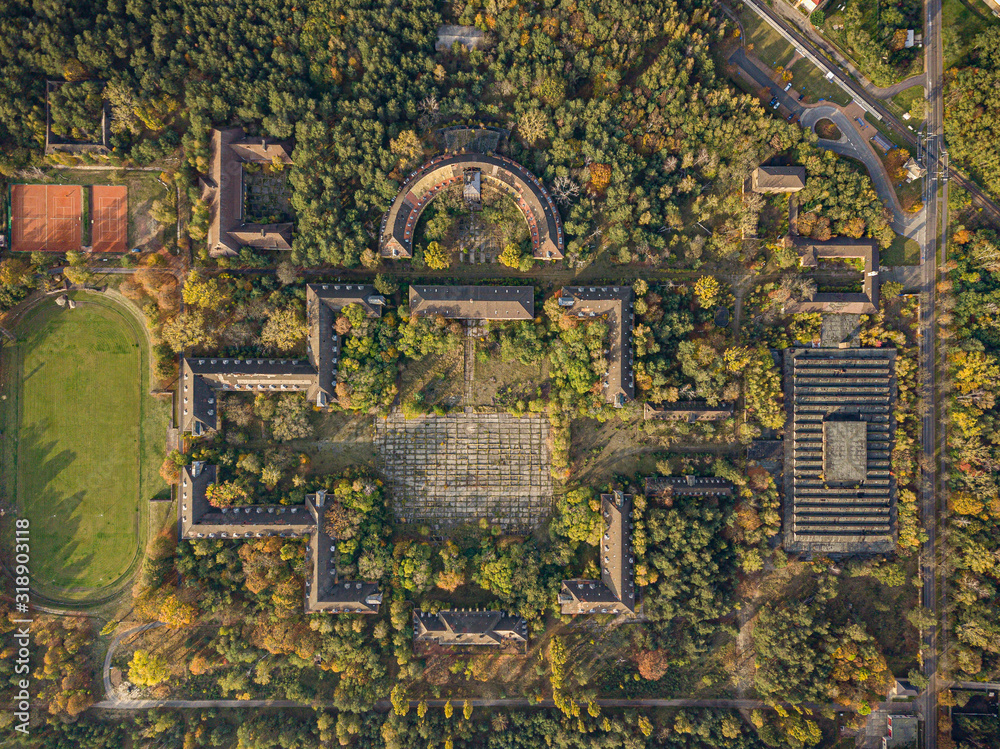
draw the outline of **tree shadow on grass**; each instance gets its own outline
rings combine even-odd
[[[21,430],[19,444],[19,464],[29,466],[34,480],[31,493],[22,493],[19,497],[20,513],[32,520],[29,537],[32,551],[32,582],[44,587],[61,585],[53,581],[70,576],[75,577],[80,571],[88,568],[95,558],[94,552],[90,552],[81,557],[76,555],[81,545],[79,538],[81,519],[75,512],[84,500],[88,490],[83,490],[70,494],[63,493],[52,486],[53,481],[78,458],[78,452],[67,449],[56,451],[54,441],[43,439],[41,425],[32,425]]]

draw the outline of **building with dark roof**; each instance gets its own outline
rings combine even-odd
[[[377,614],[382,598],[376,582],[339,580],[333,557],[335,542],[324,530],[323,513],[327,494],[323,491],[307,496],[305,505],[258,505],[217,508],[208,503],[207,488],[218,481],[217,466],[197,462],[182,468],[179,487],[180,539],[185,540],[210,539],[249,539],[273,536],[288,537],[308,537],[307,565],[310,571],[305,583],[305,612]]]
[[[535,260],[557,260],[563,257],[564,239],[561,221],[555,202],[540,181],[524,167],[505,157],[489,154],[468,153],[438,156],[411,173],[388,211],[383,218],[380,239],[380,253],[383,257],[398,258],[412,258],[413,234],[421,214],[428,204],[444,190],[453,185],[462,185],[464,191],[466,170],[477,169],[479,173],[479,185],[488,185],[506,194],[514,200],[528,224]]]
[[[634,296],[632,288],[627,286],[616,287],[563,287],[558,302],[567,315],[583,318],[603,317],[609,326],[608,371],[602,384],[606,399],[617,407],[623,406],[625,402],[634,398],[633,350],[632,333],[634,322]]]
[[[644,420],[655,420],[682,421],[690,423],[708,421],[720,421],[733,417],[733,404],[720,404],[716,406],[710,406],[704,401],[678,401],[678,402],[653,405],[648,403],[643,403],[643,412]]]
[[[731,482],[717,477],[706,477],[688,475],[684,476],[650,477],[644,480],[644,492],[647,497],[695,496],[702,497],[714,497],[731,496],[733,492],[733,486]]]
[[[432,317],[440,315],[448,319],[477,320],[531,320],[534,316],[534,290],[532,286],[423,286],[411,285],[409,289],[410,315],[417,317]]]
[[[523,617],[505,612],[474,609],[447,610],[434,613],[414,609],[413,616],[414,644],[429,643],[449,647],[469,646],[474,647],[496,647],[511,643],[524,646],[527,642],[527,622]]]
[[[210,156],[209,173],[202,181],[202,199],[209,204],[210,218],[207,240],[210,254],[214,256],[237,255],[242,246],[273,250],[291,250],[292,224],[245,224],[244,207],[244,163],[277,163],[292,164],[290,146],[286,143],[264,138],[246,138],[242,127],[223,129],[213,129],[210,134]]]
[[[384,302],[371,285],[353,284],[309,284],[307,288],[306,306],[309,329],[308,360],[205,357],[184,358],[181,363],[177,421],[182,431],[198,436],[209,430],[218,430],[217,391],[242,392],[304,392],[309,401],[320,407],[328,406],[334,399],[341,340],[334,328],[336,313],[349,304],[359,304],[371,318],[380,316]]]
[[[593,614],[634,614],[636,606],[636,594],[634,580],[634,555],[632,545],[632,496],[617,491],[600,496],[605,531],[600,542],[601,580],[572,579],[563,581],[558,599],[563,615]]]
[[[784,545],[788,551],[830,554],[887,553],[895,548],[896,485],[890,469],[895,427],[892,410],[895,399],[894,349],[806,349],[785,349],[784,358],[785,401],[788,418],[784,443]]]
[[[799,238],[792,244],[799,256],[801,267],[817,268],[820,260],[826,258],[858,258],[864,260],[864,275],[861,293],[818,293],[813,295],[812,299],[799,301],[789,300],[783,310],[785,314],[805,313],[875,314],[878,310],[879,294],[878,272],[879,268],[879,253],[876,243],[869,239],[847,239],[843,238],[822,242]]]
[[[761,193],[789,193],[798,191],[804,188],[806,175],[804,167],[800,166],[760,166],[751,173],[751,186],[753,191]]]

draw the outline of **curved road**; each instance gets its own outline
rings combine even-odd
[[[736,49],[728,60],[765,90],[769,91],[789,115],[799,115],[801,127],[812,130],[820,119],[829,119],[835,123],[842,134],[839,141],[820,139],[816,145],[862,162],[869,173],[879,197],[892,214],[892,228],[903,236],[921,241],[926,221],[926,209],[914,214],[904,211],[898,201],[894,188],[881,160],[868,144],[866,136],[859,131],[852,120],[837,107],[825,104],[807,106],[800,103],[794,91],[790,93],[772,80],[768,72],[747,55],[743,47]],[[871,125],[866,125],[875,134]]]
[[[113,695],[113,689],[110,680],[110,670],[112,658],[115,651],[124,639],[136,634],[166,625],[161,622],[152,622],[126,631],[114,637],[108,648],[103,665],[103,681],[105,693],[105,700],[96,704],[99,706],[106,707],[120,704],[124,705],[130,703],[117,701]]]
[[[892,226],[895,231],[909,238],[915,238],[923,231],[925,224],[925,211],[910,213],[903,210],[899,203],[891,181],[885,170],[881,160],[875,153],[863,135],[858,132],[853,122],[836,107],[825,105],[803,109],[801,116],[801,125],[812,130],[819,119],[830,119],[843,134],[838,141],[820,139],[816,145],[843,155],[854,158],[862,162],[868,170],[880,199],[890,210],[893,217]]]
[[[743,0],[745,4],[763,18],[783,36],[801,50],[805,50],[820,62],[821,70],[831,73],[858,102],[864,102],[864,107],[877,112],[885,124],[896,132],[914,149],[919,149],[918,135],[911,131],[883,105],[881,101],[842,69],[838,64],[830,62],[811,39],[807,39],[797,26],[793,28],[787,20],[769,6],[765,0]],[[926,67],[930,71],[927,80],[930,84],[927,94],[932,109],[940,106],[942,81],[940,45],[941,11],[941,0],[927,0],[928,16],[925,23],[925,53],[928,57]],[[923,163],[931,172],[942,167],[949,180],[955,182],[970,195],[974,202],[978,205],[996,221],[1000,223],[1000,206],[974,182],[938,158],[942,154],[933,148]],[[944,136],[938,133],[939,140]]]
[[[878,87],[865,80],[863,85],[868,92],[880,99],[884,100],[889,99],[908,89],[918,85],[922,86],[926,86],[926,79],[925,74],[921,73],[910,77],[904,80],[883,88]]]

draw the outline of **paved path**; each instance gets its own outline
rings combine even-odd
[[[106,700],[96,704],[105,706],[117,703],[113,695],[113,689],[110,680],[110,670],[112,658],[116,650],[123,640],[133,635],[152,629],[165,626],[163,622],[152,622],[126,631],[114,637],[110,644],[104,660],[103,671],[103,680]]]
[[[963,681],[951,683],[950,687],[965,690],[1000,690],[1000,682],[974,682]]]
[[[926,85],[926,75],[922,73],[910,77],[904,80],[883,88],[875,86],[866,80],[863,84],[866,90],[878,98],[883,100],[887,100],[912,87]]]
[[[923,236],[926,218],[924,209],[916,214],[905,212],[899,203],[891,181],[880,159],[869,144],[866,136],[874,135],[875,131],[871,125],[867,125],[868,131],[862,134],[851,119],[839,107],[827,104],[805,105],[799,102],[794,90],[787,92],[771,79],[769,75],[756,60],[746,54],[743,48],[737,48],[728,60],[760,86],[768,90],[778,100],[780,108],[791,115],[798,116],[803,127],[812,130],[820,119],[831,119],[842,133],[841,139],[836,141],[821,139],[817,143],[820,147],[862,162],[868,171],[879,197],[892,214],[892,227],[901,235],[919,240]]]
[[[917,213],[907,213],[900,205],[891,181],[885,170],[881,160],[872,149],[865,136],[860,133],[849,118],[838,107],[824,105],[805,109],[801,115],[802,126],[812,129],[820,119],[830,119],[842,133],[841,139],[836,141],[820,139],[818,145],[839,154],[857,159],[864,164],[870,175],[878,196],[892,213],[892,226],[895,231],[909,238],[916,238],[923,233],[926,219],[923,210]],[[873,135],[875,129],[868,125]]]
[[[475,335],[477,327],[475,321],[467,320],[465,325],[464,336],[464,400],[463,404],[467,409],[472,407],[473,403],[473,394],[475,363]]]
[[[50,168],[65,170],[104,171],[142,171],[161,172],[170,167],[160,166],[123,166],[101,165],[66,165],[52,164]]]
[[[118,710],[135,710],[165,708],[195,709],[265,707],[284,708],[324,708],[335,707],[331,702],[299,702],[287,700],[135,700],[123,701],[107,700],[96,703],[95,708]],[[770,709],[768,703],[759,700],[739,699],[703,699],[681,698],[677,699],[598,699],[594,702],[601,707],[614,708],[656,707],[663,708],[680,708],[684,707],[730,709]],[[555,706],[552,700],[537,701],[526,698],[507,699],[472,699],[468,700],[473,707],[542,708],[551,708]],[[817,705],[806,703],[802,706],[817,711],[828,709],[845,710],[842,705]],[[388,700],[375,702],[373,709],[378,712],[387,712],[392,706]],[[428,707],[444,707],[449,700],[443,699],[430,699],[425,701]],[[454,706],[461,706],[465,700],[459,696],[450,700]],[[416,708],[421,702],[417,700],[409,700],[410,708]]]

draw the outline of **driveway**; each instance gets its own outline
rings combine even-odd
[[[795,89],[784,90],[756,60],[740,47],[729,57],[729,61],[759,86],[767,90],[778,99],[779,111],[798,116],[801,126],[812,131],[821,119],[831,120],[841,132],[840,140],[827,140],[821,137],[816,145],[843,156],[848,156],[864,164],[871,178],[879,197],[892,214],[892,228],[905,237],[922,241],[926,218],[924,209],[918,213],[907,213],[901,206],[881,160],[868,143],[868,137],[875,134],[875,128],[866,122],[867,128],[863,135],[852,120],[838,107],[827,104],[805,105],[799,102]]]
[[[825,105],[806,108],[801,115],[801,125],[812,130],[820,119],[829,119],[836,125],[842,134],[839,140],[818,139],[817,145],[828,150],[861,161],[869,172],[878,196],[892,212],[892,228],[903,236],[919,240],[925,227],[925,210],[915,214],[904,211],[900,205],[891,181],[880,159],[872,149],[866,136],[860,133],[854,123],[837,107]],[[873,135],[876,131],[872,125],[867,125]]]

